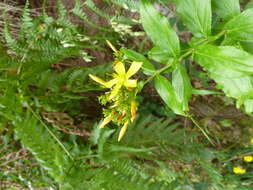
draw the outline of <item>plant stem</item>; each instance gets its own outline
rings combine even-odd
[[[48,127],[42,120],[33,110],[28,104],[27,108],[28,107],[32,113],[36,118],[37,119],[39,119],[37,120],[41,122],[41,123],[49,133],[56,141],[62,148],[65,152],[70,158],[72,160],[74,160],[70,153],[69,152],[63,144],[56,136]]]
[[[149,77],[144,83],[143,86],[145,85],[152,80],[153,80],[153,78],[157,76],[159,74],[166,70],[173,65],[171,64],[173,63],[169,64],[162,68],[154,72],[154,74]]]
[[[208,140],[214,147],[215,145],[211,139],[207,134],[206,132],[199,124],[191,115],[187,115],[187,117],[191,119],[191,120],[201,131]]]

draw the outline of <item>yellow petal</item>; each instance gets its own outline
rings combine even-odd
[[[107,82],[100,78],[94,75],[90,74],[89,75],[89,76],[91,79],[104,86],[106,86],[106,84]]]
[[[120,75],[125,75],[126,71],[125,70],[124,64],[120,61],[116,61],[114,64],[114,69],[116,72],[117,73]]]
[[[117,83],[115,87],[111,90],[111,93],[109,97],[109,100],[111,100],[117,95],[119,91],[122,86],[122,83],[120,82],[118,83]]]
[[[127,72],[126,77],[129,78],[139,71],[139,70],[141,67],[143,63],[141,62],[132,62],[132,63],[128,71]]]
[[[108,122],[109,124],[112,119],[111,115],[110,117],[109,115],[108,118],[107,116],[99,126],[99,128],[104,128],[105,126],[106,124],[107,126]]]
[[[137,80],[135,79],[129,79],[124,82],[124,86],[128,87],[129,88],[133,88],[137,87]]]
[[[129,121],[127,121],[127,123],[126,121],[120,131],[118,139],[118,141],[120,141],[124,135],[128,127]]]
[[[133,122],[135,120],[137,111],[137,102],[136,101],[132,101],[131,104],[131,122]]]
[[[117,49],[112,45],[110,41],[106,40],[107,43],[114,52],[117,52]]]
[[[251,156],[244,156],[243,159],[245,162],[253,162],[253,157]]]
[[[116,83],[117,85],[118,79],[116,78],[111,80],[107,82],[106,82],[105,86],[108,88],[110,88],[114,86]]]
[[[239,166],[238,167],[234,167],[233,170],[234,173],[237,174],[244,174],[246,171],[247,170]]]

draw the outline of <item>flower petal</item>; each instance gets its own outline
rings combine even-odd
[[[106,86],[106,84],[107,82],[100,78],[94,75],[90,74],[89,75],[89,76],[91,79],[104,86]]]
[[[139,71],[139,70],[141,67],[143,63],[141,62],[132,62],[132,63],[129,69],[126,74],[126,77],[129,78]]]
[[[129,88],[133,88],[137,87],[137,80],[135,79],[129,79],[124,82],[124,86],[128,87]]]
[[[99,128],[104,128],[105,126],[106,124],[107,126],[108,122],[109,124],[112,119],[111,115],[110,117],[109,115],[108,118],[107,116],[99,126]]]
[[[117,49],[113,46],[109,40],[106,40],[107,43],[114,52],[117,52]]]
[[[127,121],[127,123],[126,121],[120,131],[118,139],[118,141],[120,141],[124,135],[128,127],[129,121]]]
[[[120,61],[115,61],[114,64],[114,70],[115,70],[117,74],[121,75],[125,75],[125,73],[126,73],[124,64]]]
[[[118,79],[116,78],[111,80],[107,82],[106,82],[105,86],[108,88],[110,88],[114,86],[116,83],[117,85]]]

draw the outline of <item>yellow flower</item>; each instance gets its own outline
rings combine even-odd
[[[124,135],[128,127],[129,121],[127,121],[127,123],[126,121],[120,131],[118,139],[118,141],[120,141]]]
[[[116,96],[121,88],[124,86],[128,88],[133,88],[137,87],[137,79],[130,79],[134,74],[138,72],[142,65],[142,62],[133,62],[127,72],[126,72],[124,64],[120,61],[115,61],[114,65],[114,69],[116,73],[113,74],[113,79],[107,82],[100,78],[91,74],[89,74],[89,77],[95,81],[99,83],[107,88],[112,88],[111,93],[109,97],[109,101],[110,100]]]
[[[244,156],[243,159],[245,162],[252,162],[253,161],[253,157],[251,156]]]
[[[236,174],[244,174],[246,171],[247,170],[239,166],[233,168],[233,172]]]
[[[99,124],[99,128],[104,128],[105,126],[106,125],[111,122],[112,118],[113,117],[109,116],[105,118],[104,119],[100,125]]]
[[[250,142],[251,142],[252,145],[253,143],[253,137]]]

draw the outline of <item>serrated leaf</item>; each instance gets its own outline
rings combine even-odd
[[[211,45],[203,45],[201,48],[196,51],[196,55],[199,61],[200,59],[201,61],[201,65],[207,70],[218,75],[220,75],[224,77],[238,77],[242,76],[246,74],[252,74],[253,72],[253,55],[250,54],[240,49],[230,46],[221,46],[219,47]]]
[[[244,41],[253,42],[253,8],[249,9],[248,9],[243,12],[229,21],[225,24],[224,29],[228,31],[228,37],[233,38],[240,41]]]
[[[212,6],[213,10],[217,15],[220,18],[228,19],[233,17],[239,14],[240,14],[240,5],[239,0],[212,0]]]
[[[177,12],[190,31],[193,33],[195,37],[206,37],[210,35],[211,33],[211,21],[212,17],[211,6],[211,0],[174,0],[177,10]]]
[[[253,111],[252,107],[253,95],[253,79],[252,81],[253,56],[245,52],[234,47],[224,46],[218,47],[210,45],[204,45],[196,51],[195,60],[209,72],[210,76],[217,84],[220,89],[224,91],[227,96],[237,99],[237,107],[244,105],[246,113],[249,113]]]
[[[154,7],[148,0],[142,0],[140,7],[140,11],[141,21],[145,31],[151,39],[154,44],[168,53],[169,56],[177,57],[179,55],[180,51],[179,40],[177,35],[170,25],[166,17],[162,16]]]

